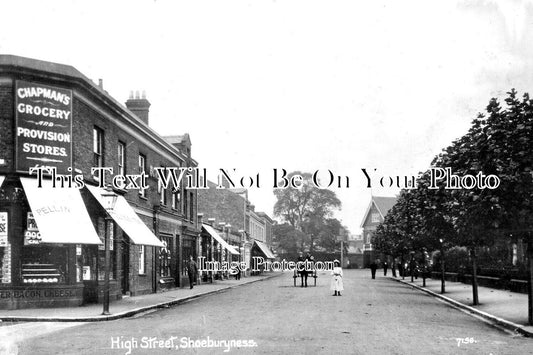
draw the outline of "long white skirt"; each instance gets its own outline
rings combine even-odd
[[[344,290],[343,285],[343,281],[341,276],[337,276],[333,275],[331,281],[331,285],[330,287],[331,291],[342,291]]]

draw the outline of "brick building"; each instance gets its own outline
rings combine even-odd
[[[164,287],[184,286],[187,282],[185,263],[189,255],[196,256],[198,248],[197,201],[196,190],[160,188],[154,168],[196,166],[190,151],[190,139],[188,135],[179,141],[161,137],[148,126],[150,104],[144,95],[132,94],[124,107],[105,92],[101,83],[97,85],[71,66],[0,54],[0,193],[0,308],[14,308],[74,305],[98,301],[102,294],[104,251],[102,242],[107,235],[110,241],[111,257],[110,279],[111,299],[154,292]],[[97,184],[108,185],[113,177],[126,174],[137,176],[114,188],[112,195],[117,201],[114,210],[108,214],[104,208],[106,191],[97,188]],[[37,187],[36,174],[30,174],[28,169],[37,165],[52,168],[64,176],[51,180],[48,169],[42,187]],[[101,178],[90,170],[94,167],[111,167],[114,171]],[[138,189],[133,182],[146,182],[146,189]],[[70,182],[78,188],[59,188]],[[58,186],[50,186],[53,180]]]
[[[248,199],[248,194],[246,189],[217,189],[214,183],[208,182],[208,189],[198,191],[198,210],[202,215],[204,223],[208,223],[218,229],[219,234],[223,235],[227,242],[240,253],[239,261],[244,261],[250,269],[252,256],[261,256],[265,258],[272,259],[275,257],[271,250],[272,244],[272,229],[273,221],[265,212],[255,212],[255,208]]]

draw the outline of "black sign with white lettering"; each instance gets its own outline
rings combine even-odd
[[[72,90],[23,81],[17,81],[15,94],[16,100],[15,110],[16,114],[16,170],[27,173],[31,167],[39,166],[56,167],[58,172],[67,173],[72,164]]]

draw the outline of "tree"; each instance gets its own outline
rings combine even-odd
[[[288,223],[281,224],[275,224],[273,227],[273,242],[277,245],[279,250],[282,250],[286,253],[294,255],[297,255],[298,251],[304,243],[305,234],[300,231],[296,229]]]
[[[452,143],[435,161],[435,166],[449,168],[458,176],[477,175],[480,171],[487,175],[493,174],[498,177],[500,184],[497,189],[481,188],[451,190],[448,199],[448,214],[456,232],[456,243],[466,247],[470,250],[472,265],[473,305],[479,304],[477,292],[477,251],[481,246],[485,247],[493,244],[496,239],[506,236],[504,231],[513,230],[515,235],[522,233],[525,238],[525,232],[530,230],[533,224],[532,209],[532,194],[533,182],[530,174],[532,166],[532,148],[531,133],[533,126],[533,109],[532,102],[527,94],[519,101],[516,96],[516,91],[512,90],[506,100],[507,108],[503,110],[496,99],[491,99],[486,109],[487,114],[478,114],[467,134]]]
[[[277,200],[274,206],[274,215],[280,218],[295,228],[305,233],[307,237],[302,240],[302,249],[308,248],[311,253],[320,237],[320,231],[325,223],[326,219],[332,217],[333,211],[341,207],[341,202],[333,191],[325,189],[320,189],[313,184],[311,173],[302,173],[297,171],[288,174],[288,179],[297,174],[303,176],[302,187],[297,189],[291,188],[274,189],[274,194]]]
[[[326,218],[320,226],[320,229],[316,232],[318,232],[317,245],[329,252],[336,252],[339,244],[337,241],[337,237],[342,235],[348,232],[347,227],[342,226],[341,222],[334,218]]]
[[[473,301],[475,305],[479,303],[477,291],[477,250],[491,245],[497,240],[521,237],[528,245],[529,277],[529,323],[533,324],[533,227],[533,102],[526,93],[520,100],[513,88],[505,99],[506,109],[502,108],[496,99],[491,99],[484,114],[479,114],[466,134],[455,141],[433,160],[432,165],[437,168],[448,169],[462,181],[476,181],[476,186],[460,186],[456,189],[444,189],[445,181],[440,181],[436,189],[428,189],[428,171],[418,179],[418,189],[410,194],[403,191],[397,204],[387,216],[377,231],[377,245],[384,250],[398,252],[401,243],[414,250],[422,244],[431,249],[440,246],[441,256],[444,250],[454,245],[464,246],[469,249],[472,266],[472,281]],[[500,186],[487,186],[487,178],[478,177],[480,173],[496,176]]]

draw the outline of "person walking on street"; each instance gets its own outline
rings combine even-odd
[[[190,284],[190,289],[194,288],[193,287],[194,281],[195,281],[198,269],[196,262],[195,262],[193,257],[191,254],[187,267],[187,271]]]
[[[375,261],[372,261],[372,264],[371,262],[370,266],[371,271],[372,279],[375,279],[377,267],[377,265]]]
[[[308,260],[303,257],[303,253],[300,253],[300,254],[297,260],[298,270],[298,274],[300,275],[301,281],[301,287],[307,287],[307,271],[305,268],[306,264],[305,261]]]
[[[388,264],[386,260],[385,262],[384,260],[383,265],[384,276],[387,276]]]
[[[331,273],[332,277],[330,289],[334,292],[333,296],[341,296],[341,291],[343,291],[344,290],[343,285],[343,274],[341,266],[340,268],[340,263],[336,258],[334,261],[334,267]]]

